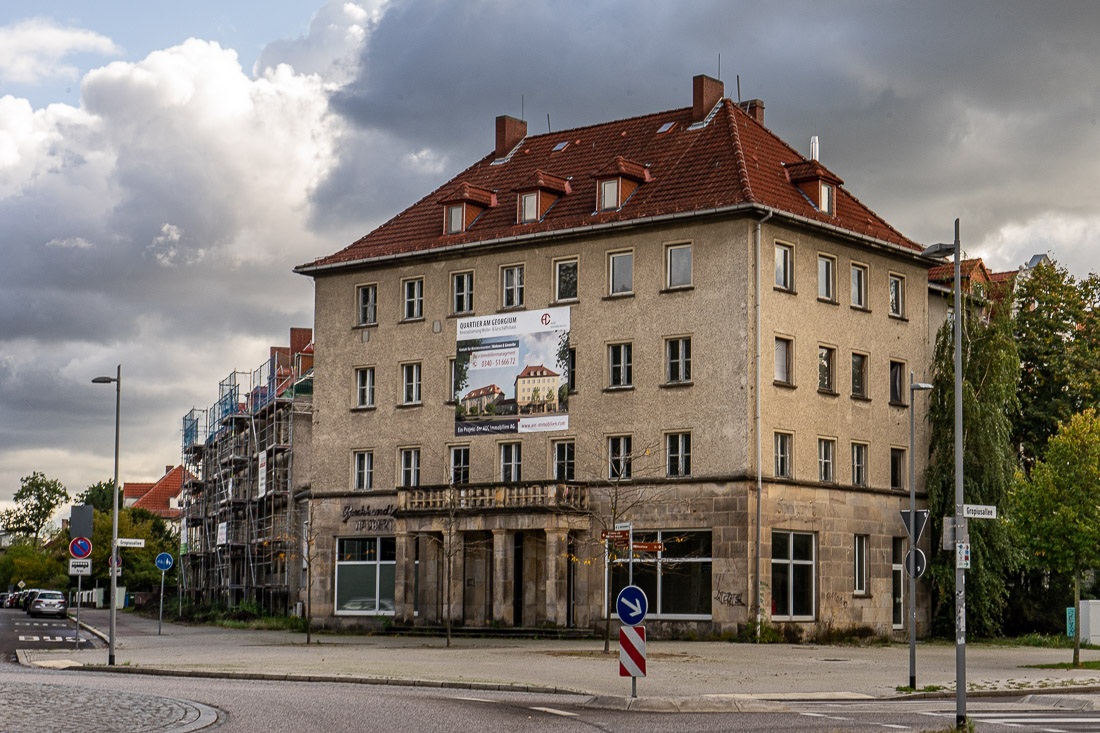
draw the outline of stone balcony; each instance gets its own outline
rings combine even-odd
[[[401,513],[438,515],[456,511],[464,514],[491,511],[583,512],[588,510],[588,487],[582,484],[558,482],[523,482],[519,483],[472,484],[451,486],[447,485],[412,487],[398,487],[398,509]]]

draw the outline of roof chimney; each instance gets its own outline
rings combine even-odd
[[[495,154],[496,158],[504,158],[527,134],[527,122],[507,115],[501,115],[496,118],[496,139]]]
[[[693,79],[693,107],[692,122],[697,123],[703,121],[718,102],[724,96],[724,86],[722,82],[705,75],[696,75]]]
[[[165,466],[165,474],[169,473],[173,470],[175,466],[171,464],[169,464]]]
[[[758,99],[751,99],[739,103],[740,108],[756,121],[762,125],[764,124],[764,114],[765,106],[762,100]]]
[[[819,140],[817,135],[810,137],[810,159],[814,161],[819,160]]]

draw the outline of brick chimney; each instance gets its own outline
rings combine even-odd
[[[527,122],[505,115],[496,117],[496,134],[495,157],[501,158],[507,155],[527,134]]]
[[[762,100],[758,99],[754,99],[744,101],[739,103],[740,108],[756,121],[762,125],[764,124],[764,114],[765,106]]]
[[[718,102],[724,95],[724,86],[722,82],[705,75],[696,75],[693,79],[693,112],[692,119],[693,123],[702,122]]]
[[[169,473],[173,470],[175,466],[171,464],[169,464],[165,466],[165,474]]]

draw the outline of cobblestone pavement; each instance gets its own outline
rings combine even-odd
[[[149,731],[180,733],[200,730],[218,722],[218,711],[206,705],[165,697],[84,687],[27,682],[0,682],[0,719],[3,730],[11,732],[53,730],[76,731],[104,731],[134,733]]]

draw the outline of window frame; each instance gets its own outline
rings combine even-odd
[[[902,319],[906,318],[905,276],[895,272],[888,272],[888,289],[889,315],[893,317]]]
[[[773,529],[771,537],[772,543],[771,572],[772,601],[773,611],[771,619],[795,622],[802,621],[814,621],[816,617],[818,557],[817,536],[815,532],[781,529]],[[810,567],[809,580],[810,584],[809,603],[809,614],[797,614],[794,607],[796,574],[794,571],[796,567]],[[786,597],[787,614],[778,614],[776,606],[776,595],[779,590],[776,578],[776,565],[787,565],[787,587],[783,590]],[[810,560],[794,557],[795,536],[810,537]],[[776,551],[780,537],[786,540],[786,557],[776,557]]]
[[[448,481],[452,485],[464,485],[470,483],[470,444],[464,444],[462,445],[452,445],[449,450],[450,460]],[[461,455],[463,459],[461,463],[455,460],[457,455]]]
[[[834,304],[837,302],[836,281],[837,257],[818,252],[818,300]],[[823,278],[822,267],[824,263],[825,267],[824,280]],[[823,294],[823,285],[824,283],[826,292]]]
[[[906,491],[907,485],[907,449],[891,446],[890,451],[890,489],[893,491]]]
[[[822,182],[820,185],[820,200],[819,211],[830,216],[835,216],[835,189],[833,185],[828,183]]]
[[[450,204],[445,207],[445,234],[455,234],[464,232],[466,227],[465,222],[465,206],[462,202],[457,204]],[[458,212],[458,220],[456,224],[455,220],[455,213]]]
[[[602,179],[598,182],[597,201],[597,212],[615,211],[621,207],[621,180],[617,177]],[[613,190],[613,195],[610,202],[608,192]]]
[[[608,389],[633,389],[632,375],[633,371],[632,350],[632,342],[628,341],[608,344]],[[618,356],[618,366],[616,366],[616,352]]]
[[[851,396],[860,399],[870,399],[868,377],[869,379],[869,353],[854,351],[851,354]],[[860,388],[858,392],[856,382],[857,374],[859,375]],[[857,356],[860,361],[861,365],[857,372],[856,366]]]
[[[867,566],[869,535],[856,533],[853,537],[853,595],[868,595],[868,570]]]
[[[572,257],[562,258],[553,260],[554,286],[555,303],[568,302],[573,302],[579,300],[579,257],[574,256]],[[562,297],[562,287],[561,268],[566,265],[574,265],[573,287],[574,291],[573,295],[566,297]]]
[[[793,351],[794,339],[790,337],[777,334],[774,338],[773,361],[773,378],[776,383],[786,386],[794,386],[793,361]],[[785,359],[782,378],[780,378],[780,365],[779,360],[776,356],[779,352],[779,345],[783,344],[783,350]]]
[[[665,248],[665,286],[667,290],[685,289],[693,287],[693,244],[690,242],[682,242],[680,243],[668,244]],[[673,258],[674,252],[686,250],[688,254],[687,273],[687,282],[673,282]]]
[[[355,368],[356,378],[356,409],[371,409],[375,407],[376,389],[375,366],[365,366]]]
[[[518,441],[501,442],[499,451],[500,461],[500,482],[505,483],[518,483],[522,481],[522,443]]]
[[[793,479],[793,433],[786,431],[773,431],[773,474],[774,478]]]
[[[369,491],[374,489],[374,450],[354,450],[352,456],[352,491]]]
[[[774,287],[779,290],[790,292],[794,292],[794,245],[776,241],[774,245]],[[783,263],[781,272],[780,261]],[[780,254],[784,255],[781,261]]]
[[[400,486],[403,488],[411,488],[420,486],[421,470],[420,451],[420,447],[416,446],[402,447],[398,449],[398,465],[400,473]]]
[[[906,588],[904,569],[904,558],[906,543],[906,537],[893,537],[891,551],[891,617],[893,629],[900,629],[904,627],[905,615],[905,600]]]
[[[819,343],[818,352],[818,379],[817,381],[818,391],[829,394],[837,394],[836,387],[836,359],[837,347]],[[823,384],[823,377],[825,381]]]
[[[357,317],[357,325],[362,326],[372,326],[377,325],[377,283],[360,284],[356,287]]]
[[[402,388],[402,405],[422,405],[422,366],[421,362],[405,362],[401,364]]]
[[[451,281],[452,287],[452,315],[467,315],[474,312],[474,270],[468,270],[452,273]],[[463,286],[464,290],[460,292],[459,281],[464,281]]]
[[[392,536],[367,536],[365,537],[337,537],[334,558],[332,597],[334,604],[333,614],[339,616],[394,616],[396,595],[396,539]],[[374,610],[352,610],[342,609],[340,604],[341,588],[341,570],[354,567],[374,567],[374,586],[373,590]],[[360,560],[343,560],[345,542],[362,543],[372,545],[374,559]],[[384,544],[393,554],[393,559],[383,559],[383,555],[391,554],[383,549]],[[392,608],[382,611],[382,603],[388,599]],[[393,568],[389,573],[383,573],[383,567]],[[386,587],[390,579],[394,584],[394,588]],[[389,580],[385,580],[382,575],[389,575]]]
[[[576,383],[576,347],[571,346],[569,349],[568,378],[567,377],[568,390],[571,394],[577,392]]]
[[[692,384],[692,336],[676,336],[665,339],[665,372],[666,384]],[[674,347],[677,353],[675,358],[673,354]],[[674,377],[674,368],[677,376]]]
[[[634,582],[645,589],[650,600],[649,617],[670,620],[708,620],[712,618],[714,578],[714,531],[708,528],[635,531],[635,539],[662,543],[665,549],[656,553],[646,553],[634,558],[624,550],[611,555],[603,578],[611,590],[609,597],[613,598],[628,583],[627,566],[633,561]],[[699,588],[694,599],[699,605],[691,604],[694,610],[676,612],[669,610],[672,599],[682,599],[682,595],[677,594],[676,578],[683,577],[679,572],[698,579]],[[686,554],[677,558],[675,549],[679,543],[691,535],[701,548],[700,555]],[[603,608],[611,618],[618,618],[614,604],[608,607],[605,599]]]
[[[424,277],[413,277],[402,279],[402,321],[414,321],[423,320]],[[414,289],[410,293],[410,285]]]
[[[625,480],[632,479],[632,435],[628,434],[610,436],[607,438],[608,452],[608,480]]]
[[[861,441],[851,441],[851,482],[853,486],[868,487],[869,468],[868,464],[869,456],[869,444]],[[857,455],[863,460],[857,460]]]
[[[819,437],[818,442],[818,455],[819,481],[823,483],[836,483],[836,439],[829,437]]]
[[[905,362],[894,359],[889,359],[889,401],[891,405],[904,407],[908,406],[905,400],[905,386],[904,382]]]
[[[856,262],[850,263],[850,284],[851,292],[850,299],[851,307],[861,310],[869,310],[867,285],[869,274],[869,266],[865,264]],[[859,283],[854,282],[857,272],[859,273]]]
[[[501,266],[501,308],[505,310],[521,308],[525,307],[525,265],[520,263]],[[512,278],[512,285],[508,283],[510,274]]]
[[[608,297],[626,297],[634,294],[634,249],[628,250],[620,250],[609,252],[607,256],[608,288]],[[620,289],[616,290],[615,282],[616,278],[616,262],[622,260],[629,261],[629,285],[627,289]]]
[[[575,458],[576,454],[575,439],[564,439],[552,441],[553,461],[553,477],[555,481],[575,481]]]
[[[539,195],[538,191],[521,192],[518,197],[518,204],[517,221],[521,224],[537,223],[540,219],[539,212],[540,208]],[[533,216],[527,216],[527,205],[529,201],[533,201]]]
[[[665,433],[666,463],[666,477],[673,478],[683,478],[692,476],[691,461],[691,441],[692,435],[690,431],[677,431]]]

